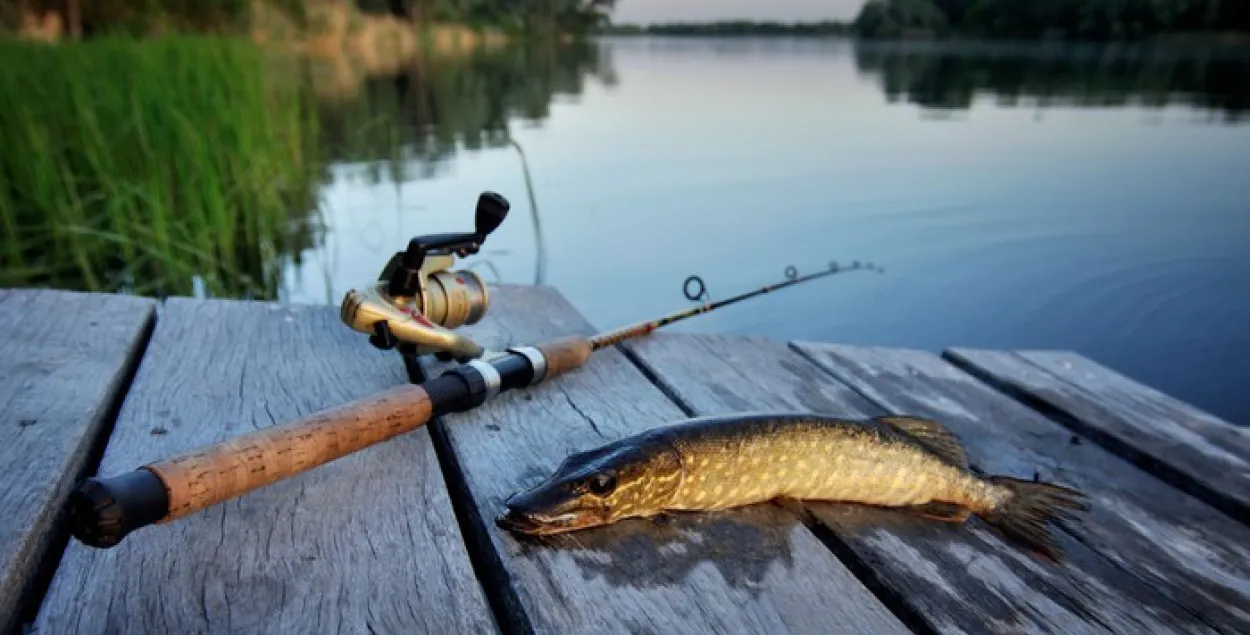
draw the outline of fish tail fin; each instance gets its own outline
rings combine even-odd
[[[1002,476],[991,476],[986,479],[992,484],[1010,490],[1011,496],[995,508],[978,514],[983,520],[1009,538],[1016,541],[1029,550],[1057,562],[1062,555],[1046,523],[1063,519],[1076,519],[1076,512],[1088,511],[1083,494],[1073,489],[1053,484]]]

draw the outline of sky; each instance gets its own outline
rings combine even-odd
[[[611,19],[617,23],[640,23],[678,21],[703,21],[740,18],[760,20],[795,21],[799,20],[808,21],[826,19],[850,20],[856,15],[865,0],[617,0]]]

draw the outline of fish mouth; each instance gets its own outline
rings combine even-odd
[[[509,508],[496,518],[496,524],[505,530],[526,535],[548,535],[578,530],[602,524],[601,515],[591,510],[574,510],[552,515],[524,511],[514,508]]]
[[[515,495],[505,502],[506,511],[496,518],[496,524],[502,528],[517,533],[531,535],[543,535],[567,532],[607,523],[608,509],[595,506],[587,506],[576,501],[562,500],[554,500],[537,492],[528,492]]]

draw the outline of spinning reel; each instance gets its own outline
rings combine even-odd
[[[474,232],[418,236],[411,239],[406,250],[395,254],[383,270],[378,281],[366,288],[348,290],[341,304],[341,320],[352,329],[368,335],[370,344],[384,350],[399,348],[411,376],[417,368],[413,381],[418,381],[421,374],[415,360],[420,355],[433,354],[440,360],[465,362],[482,356],[485,351],[479,344],[451,330],[460,326],[476,324],[484,315],[490,300],[484,280],[470,270],[451,271],[456,255],[462,258],[478,252],[487,235],[501,225],[511,207],[508,201],[497,193],[483,192],[477,201]]]

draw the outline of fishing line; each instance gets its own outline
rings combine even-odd
[[[503,283],[502,277],[498,269],[490,259],[481,259],[465,267],[466,269],[471,270],[475,269],[480,266],[483,266],[491,270],[494,275],[496,283]]]
[[[879,306],[880,290],[881,280],[873,286],[873,295],[871,315],[873,324],[878,325],[878,328],[881,328],[881,321],[877,319],[879,314]],[[884,334],[879,331],[878,336],[879,341],[881,341]]]
[[[545,279],[546,255],[538,207],[526,155],[519,143],[512,138],[509,131],[507,139],[517,152],[520,158],[531,214],[531,218],[534,230],[536,252],[535,275],[535,285],[542,285]]]

